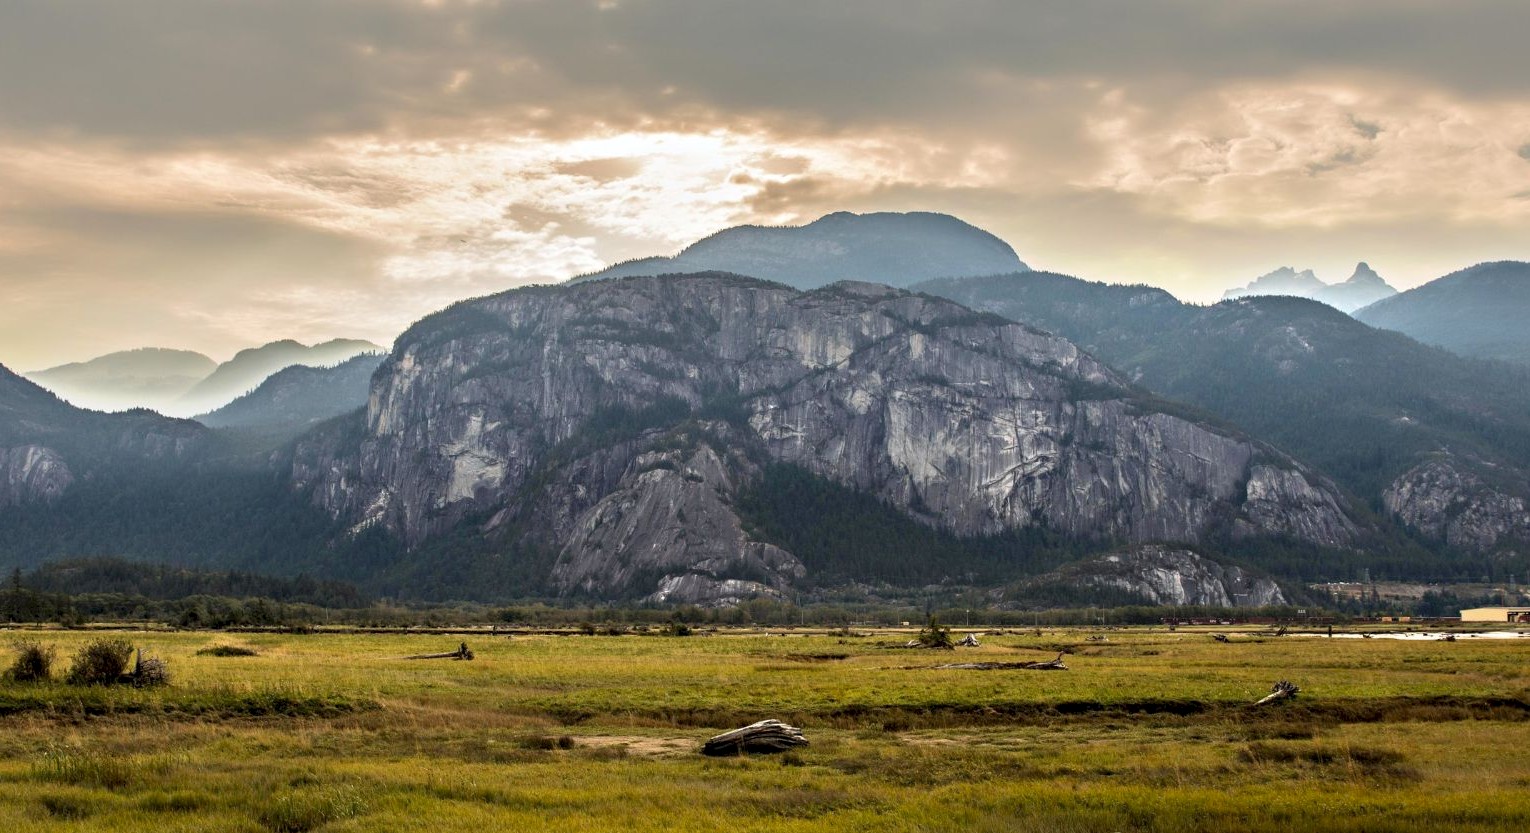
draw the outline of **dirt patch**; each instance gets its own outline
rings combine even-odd
[[[644,736],[614,735],[583,735],[575,737],[576,748],[585,748],[605,750],[624,750],[625,754],[649,757],[675,757],[685,755],[697,754],[700,748],[700,741],[692,738],[660,738]]]

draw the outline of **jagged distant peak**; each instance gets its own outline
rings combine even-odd
[[[1367,262],[1362,261],[1357,264],[1353,273],[1344,283],[1352,285],[1375,285],[1391,287]]]
[[[1280,295],[1300,297],[1318,301],[1349,314],[1367,305],[1396,293],[1395,289],[1389,285],[1364,261],[1358,263],[1350,278],[1341,283],[1329,284],[1318,278],[1312,269],[1297,270],[1288,266],[1283,266],[1263,275],[1246,285],[1227,290],[1224,294],[1224,300],[1263,295]]]

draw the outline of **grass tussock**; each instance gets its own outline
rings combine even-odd
[[[280,795],[258,813],[258,822],[267,830],[277,833],[306,833],[331,823],[363,815],[368,809],[368,801],[360,789],[352,785],[331,785],[292,790]]]
[[[200,656],[223,657],[249,657],[260,656],[256,650],[242,646],[221,644],[203,648],[196,651],[196,655]]]
[[[98,749],[89,749],[69,744],[57,744],[50,747],[33,766],[32,774],[35,779],[59,784],[94,787],[112,790],[121,790],[134,783],[139,774],[129,760]]]

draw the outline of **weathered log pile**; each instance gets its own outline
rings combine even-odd
[[[1300,691],[1299,687],[1288,681],[1282,680],[1277,682],[1272,686],[1271,693],[1254,703],[1256,707],[1292,698]]]
[[[1060,652],[1055,659],[1048,661],[1022,662],[983,662],[946,664],[933,667],[940,669],[985,670],[1040,670],[1044,671],[1059,670],[1069,670],[1063,662],[1064,653]]]
[[[449,659],[462,661],[464,660],[469,661],[474,659],[474,654],[464,642],[460,644],[458,649],[450,652],[427,654],[414,655],[403,658],[409,660],[444,659]]]
[[[803,734],[802,730],[774,719],[767,719],[744,727],[720,734],[709,739],[702,748],[702,754],[715,757],[736,756],[746,754],[765,754],[785,752],[793,748],[808,745],[808,741]]]

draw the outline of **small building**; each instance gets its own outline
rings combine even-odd
[[[1530,606],[1521,606],[1517,607],[1487,607],[1461,610],[1461,621],[1468,622],[1530,623]]]

